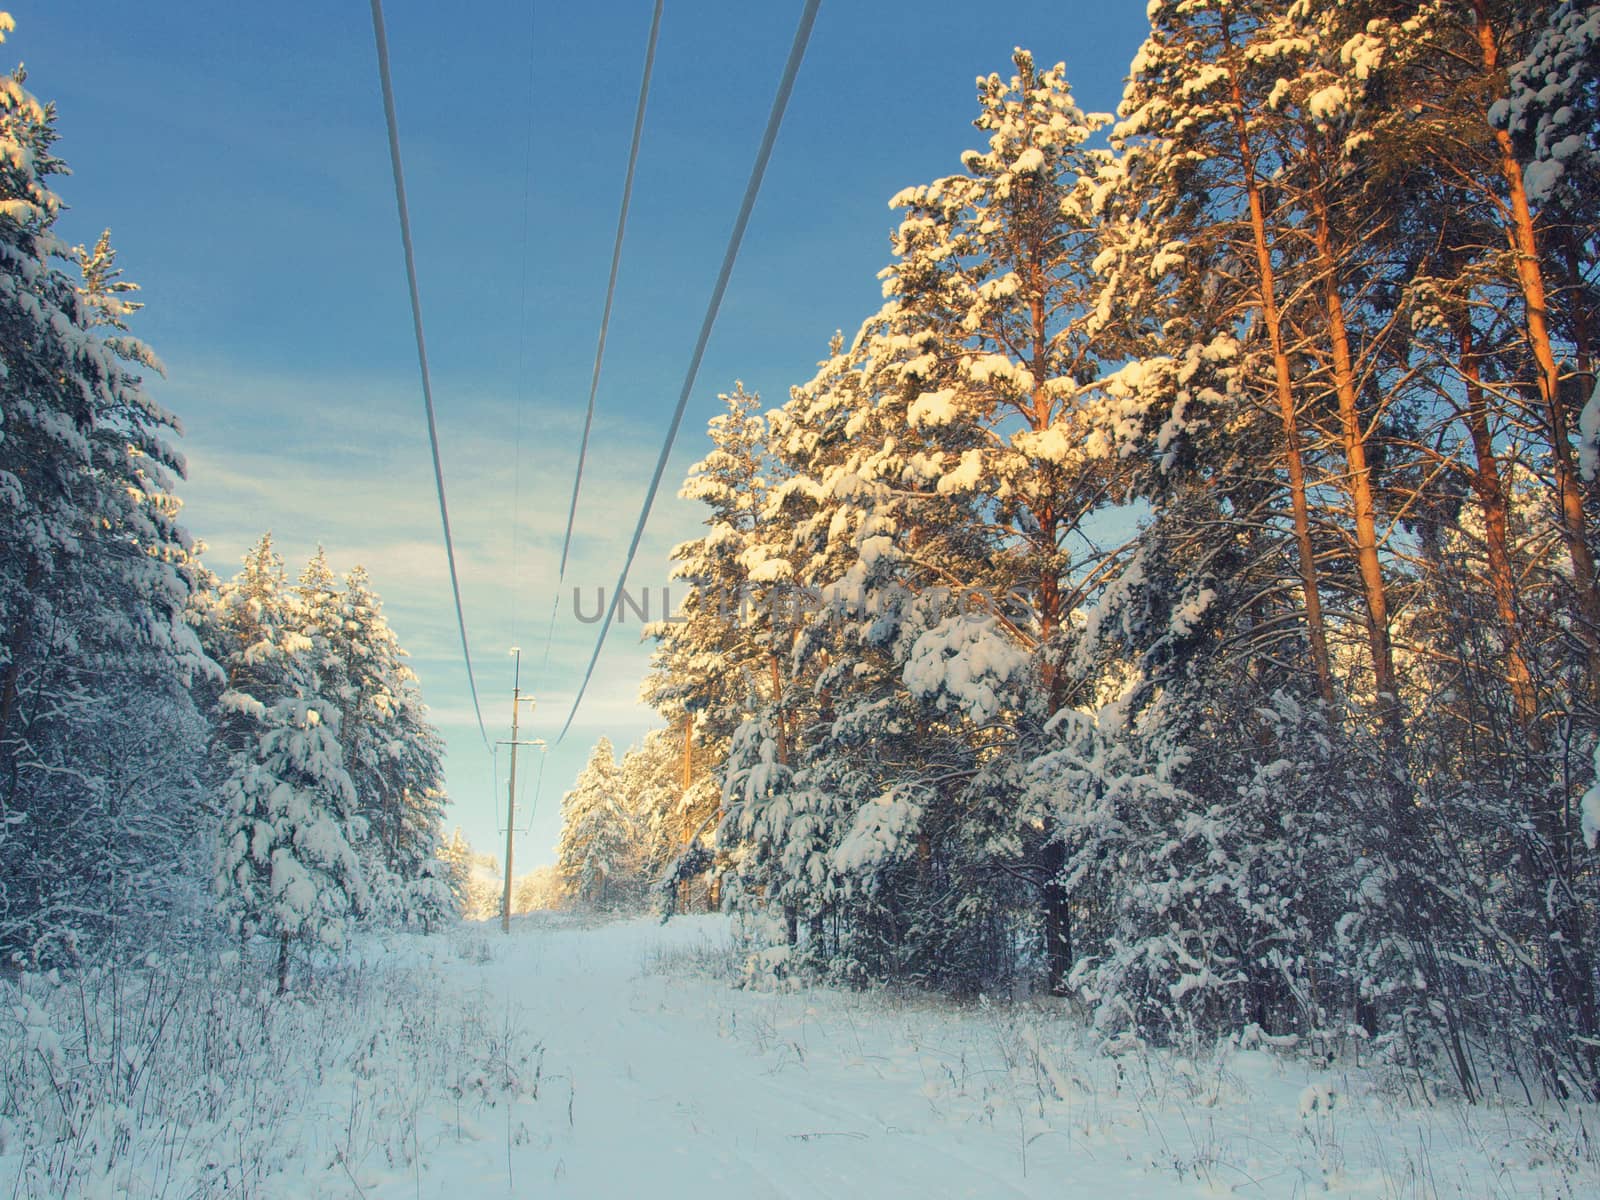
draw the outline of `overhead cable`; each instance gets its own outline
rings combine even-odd
[[[644,124],[664,1],[656,0],[649,32],[610,266],[606,293],[599,330],[583,427],[559,564],[543,658],[547,665],[561,589],[569,556],[586,457],[593,421],[609,326],[613,305]]]
[[[689,364],[678,401],[657,460],[626,555],[591,656],[571,708],[556,741],[563,741],[581,704],[611,626],[681,423],[737,257],[812,31],[821,0],[806,0],[768,121]]]
[[[492,752],[478,698],[461,596],[440,450],[406,196],[396,113],[381,0],[371,0],[371,9],[396,198],[419,364],[421,373],[428,433],[451,585],[470,693],[479,730],[486,749]]]

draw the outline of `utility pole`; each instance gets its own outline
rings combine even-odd
[[[538,744],[537,742],[523,743],[518,741],[520,706],[523,700],[520,694],[520,647],[513,647],[512,652],[515,657],[511,738],[509,743],[511,751],[508,787],[504,885],[502,900],[502,931],[509,934],[512,907],[513,861],[515,818],[517,747],[522,744]],[[532,705],[535,701],[530,697],[525,701]]]

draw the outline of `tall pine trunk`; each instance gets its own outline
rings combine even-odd
[[[1538,701],[1526,653],[1514,571],[1509,546],[1507,498],[1488,420],[1487,405],[1470,323],[1462,323],[1459,335],[1459,366],[1465,385],[1467,423],[1477,465],[1470,478],[1484,520],[1486,557],[1491,587],[1506,646],[1506,679],[1511,692],[1519,730],[1535,753],[1544,748],[1538,718]]]
[[[1290,494],[1294,535],[1305,608],[1307,638],[1321,698],[1331,706],[1334,694],[1325,623],[1321,607],[1314,545],[1311,534],[1303,452],[1290,365],[1284,342],[1275,268],[1267,238],[1265,205],[1256,169],[1256,158],[1244,117],[1244,100],[1235,62],[1230,57],[1228,66],[1233,110],[1233,120],[1252,227],[1259,301],[1273,359],[1275,389],[1284,438],[1284,455]]]
[[[1318,294],[1330,347],[1333,382],[1346,468],[1345,486],[1350,499],[1350,515],[1358,572],[1361,584],[1379,720],[1385,746],[1392,758],[1391,769],[1398,770],[1404,761],[1405,732],[1392,646],[1387,589],[1378,548],[1376,504],[1367,449],[1367,433],[1361,415],[1347,320],[1340,289],[1339,260],[1334,247],[1331,209],[1323,178],[1313,178],[1308,194],[1314,217],[1313,239],[1319,268]],[[1314,160],[1314,168],[1321,177],[1321,165]]]
[[[1052,642],[1068,616],[1056,559],[1058,540],[1064,523],[1055,495],[1048,494],[1031,508],[1038,529],[1033,542],[1044,564],[1037,581],[1041,683],[1045,693],[1047,714],[1055,714],[1063,704],[1065,679],[1052,656]],[[1044,924],[1048,992],[1054,995],[1066,995],[1073,959],[1070,918],[1070,893],[1061,878],[1066,854],[1058,841],[1043,846],[1039,862],[1043,880],[1040,897]],[[1030,411],[1023,413],[1034,431],[1048,430],[1055,418],[1054,399],[1043,385],[1048,376],[1049,331],[1042,249],[1036,244],[1016,267],[1028,281],[1031,352],[1030,369],[1035,383]]]

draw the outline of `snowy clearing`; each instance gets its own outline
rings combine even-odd
[[[275,1001],[268,992],[160,971],[120,980],[120,1044],[114,1052],[109,980],[2,984],[0,1112],[33,1089],[32,1115],[0,1124],[0,1195],[161,1196],[348,1196],[1133,1197],[1211,1196],[1556,1197],[1597,1194],[1593,1109],[1539,1114],[1516,1106],[1419,1105],[1366,1072],[1318,1071],[1260,1050],[1225,1052],[1198,1062],[1158,1053],[1098,1055],[1071,1016],[1046,1005],[956,1005],[870,993],[741,991],[726,983],[735,960],[726,922],[713,916],[591,926],[547,915],[519,920],[509,939],[483,924],[432,937],[370,939],[343,970],[324,973],[316,994]],[[120,1061],[120,1090],[100,1072]]]

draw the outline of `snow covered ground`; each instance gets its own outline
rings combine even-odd
[[[954,1005],[827,991],[756,992],[730,988],[728,926],[715,916],[588,926],[558,917],[520,919],[509,938],[482,924],[438,936],[364,942],[359,959],[287,1002],[227,982],[160,972],[119,983],[115,1006],[95,987],[35,979],[0,985],[0,1112],[22,1095],[34,1106],[0,1122],[0,1195],[437,1197],[518,1196],[629,1197],[1182,1197],[1186,1196],[1569,1197],[1600,1195],[1593,1110],[1538,1114],[1519,1107],[1427,1106],[1368,1072],[1318,1071],[1260,1050],[1233,1050],[1195,1062],[1163,1054],[1097,1055],[1068,1015],[1048,1005]]]

